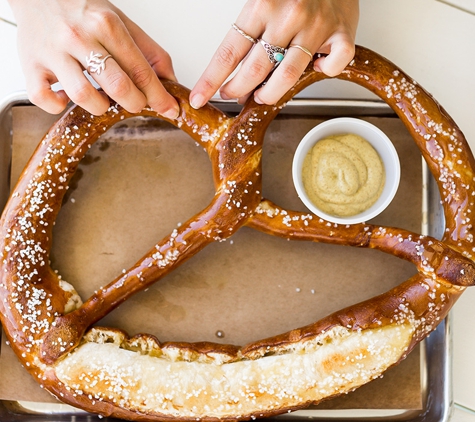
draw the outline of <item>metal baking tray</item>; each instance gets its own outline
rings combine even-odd
[[[311,419],[318,421],[404,421],[412,422],[427,421],[449,421],[453,407],[451,373],[451,327],[449,315],[427,339],[422,342],[420,352],[421,362],[422,410],[361,409],[327,410],[303,410],[275,418],[292,420]],[[282,110],[281,114],[311,116],[334,117],[344,115],[348,116],[397,117],[387,104],[378,100],[294,99]],[[89,414],[66,405],[23,402],[0,401],[0,421],[22,422],[29,421],[82,422],[99,420],[98,416]],[[33,106],[28,100],[25,92],[19,92],[6,97],[0,104],[0,207],[3,208],[8,198],[10,187],[11,147],[13,134],[12,123],[12,109],[17,106]],[[436,183],[423,162],[422,181],[422,223],[421,232],[440,239],[444,230],[444,218]],[[229,113],[237,113],[241,107],[235,103],[226,101],[214,101],[214,105]],[[112,421],[117,420],[110,418],[99,418],[104,421]]]

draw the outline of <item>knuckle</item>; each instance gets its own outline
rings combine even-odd
[[[30,101],[30,102],[39,107],[43,108],[45,104],[44,97],[42,90],[36,89],[28,89],[28,97]]]
[[[264,11],[270,11],[273,6],[273,4],[274,0],[252,0],[254,1],[249,1],[246,5],[246,6],[251,8],[249,9],[254,12],[254,14],[262,13]]]
[[[166,53],[165,51],[161,53],[158,61],[164,64],[169,67],[173,67],[173,63],[171,55],[167,52]]]
[[[306,2],[303,2],[299,0],[293,0],[289,2],[287,2],[287,7],[288,17],[290,17],[293,19],[302,19],[302,17],[304,17],[308,15],[308,6]]]
[[[143,89],[150,85],[155,75],[149,66],[137,65],[130,70],[129,75],[131,79],[139,89]]]
[[[118,72],[109,74],[104,85],[107,87],[107,90],[110,96],[114,98],[122,98],[126,96],[130,93],[131,89],[131,85],[128,79],[125,75]]]
[[[86,22],[59,22],[61,35],[59,42],[63,44],[64,48],[69,48],[72,46],[83,46],[85,42],[89,43],[92,37],[99,34],[105,37],[114,37],[118,30],[122,26],[119,18],[112,10],[94,10],[89,13]]]
[[[344,57],[347,62],[351,61],[353,58],[355,54],[355,47],[354,43],[353,43],[346,41],[340,44],[339,48],[339,52],[342,57]]]
[[[62,95],[54,92],[48,80],[36,80],[26,77],[26,86],[29,102],[52,114],[58,114],[67,106],[68,98],[66,94]],[[41,72],[40,68],[35,70]]]
[[[332,49],[330,55],[323,60],[321,68],[324,73],[329,76],[332,77],[339,75],[353,58],[355,54],[355,47],[353,43],[344,41],[346,42],[340,42],[336,48]]]
[[[234,68],[240,60],[238,53],[234,46],[230,44],[222,44],[216,53],[216,59],[219,65],[227,69],[234,69]]]
[[[173,67],[173,62],[171,57],[169,53],[165,52],[161,52],[160,55],[156,56],[152,58],[147,58],[150,64],[151,68],[157,72],[157,69],[163,68],[168,69],[172,69]]]
[[[78,82],[73,86],[69,89],[67,93],[70,99],[75,103],[80,105],[86,103],[90,98],[92,94],[91,90],[95,89],[87,82]]]
[[[284,83],[292,83],[292,84],[298,80],[302,73],[302,71],[297,67],[293,64],[289,63],[289,64],[282,63],[280,70],[280,76],[284,81]]]
[[[100,9],[91,14],[90,19],[91,17],[91,22],[96,28],[100,28],[106,34],[113,34],[117,29],[120,23],[120,19],[115,12],[109,9]]]
[[[153,110],[160,114],[162,114],[169,110],[172,106],[172,101],[166,96],[168,95],[164,95],[157,97],[150,105],[153,109]]]
[[[248,65],[247,70],[247,74],[250,79],[255,80],[262,80],[268,73],[269,72],[267,68],[262,62],[258,61],[254,61]]]
[[[204,76],[201,80],[200,82],[201,86],[201,90],[202,88],[204,92],[214,92],[219,88],[219,84],[215,83],[217,82],[211,78]]]
[[[238,83],[236,83],[235,78],[228,83],[221,87],[219,91],[221,96],[225,95],[223,96],[226,98],[235,98],[233,99],[239,98],[245,93],[244,91],[245,89],[243,85]]]
[[[61,42],[64,48],[69,48],[74,45],[75,47],[79,46],[83,43],[86,36],[86,33],[82,27],[78,25],[67,25],[63,30],[64,36],[60,40],[60,44]]]

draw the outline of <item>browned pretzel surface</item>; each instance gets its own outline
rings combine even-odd
[[[413,137],[438,184],[445,214],[446,228],[441,241],[401,229],[362,224],[348,226],[331,224],[309,213],[286,210],[261,197],[261,155],[265,130],[283,105],[302,89],[326,76],[308,68],[299,81],[276,106],[261,106],[250,100],[235,119],[208,105],[197,112],[187,102],[189,91],[176,83],[164,83],[180,103],[181,115],[171,123],[185,131],[208,152],[213,170],[216,194],[208,206],[156,244],[141,260],[83,303],[72,286],[61,280],[48,263],[52,239],[52,228],[71,177],[90,146],[112,125],[132,115],[113,103],[105,115],[96,118],[75,105],[59,120],[42,140],[11,195],[1,218],[1,263],[0,306],[2,322],[11,346],[23,364],[42,386],[63,401],[92,412],[135,420],[198,419],[243,419],[280,414],[353,390],[379,376],[389,367],[399,362],[443,319],[461,293],[474,282],[472,211],[475,163],[466,139],[449,116],[428,93],[396,66],[371,51],[358,46],[355,58],[338,78],[358,83],[377,94],[395,110]],[[414,263],[419,273],[387,293],[337,312],[313,324],[241,347],[208,343],[161,343],[152,336],[140,335],[130,338],[121,331],[91,326],[132,295],[160,279],[210,243],[227,238],[243,225],[292,240],[304,240],[378,249]],[[157,117],[153,110],[146,109],[137,115]]]

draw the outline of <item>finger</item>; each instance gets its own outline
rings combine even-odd
[[[158,76],[158,77],[167,79],[173,81],[177,81],[177,79],[173,67],[171,58],[169,54],[137,25],[121,12],[118,12],[125,24],[131,36],[147,61]]]
[[[256,87],[263,82],[272,70],[277,62],[275,62],[275,54],[269,49],[273,47],[281,48],[288,45],[289,39],[279,39],[265,34],[246,59],[235,76],[221,88],[220,92],[222,97],[228,99],[241,97],[252,91]],[[268,39],[277,39],[277,44],[269,44]]]
[[[158,78],[158,75],[139,50],[132,48],[130,54],[121,57],[127,57],[129,60],[120,60],[120,64],[122,68],[132,81],[135,87],[139,89],[144,94],[146,104],[158,113],[171,119],[175,119],[179,113],[179,107],[176,100],[164,87]],[[176,80],[171,64],[170,60],[166,70],[163,66],[165,61],[161,60],[158,66],[158,71],[167,79]]]
[[[31,103],[41,108],[47,112],[53,114],[58,114],[65,109],[70,100],[66,93],[63,90],[59,91],[53,91],[51,85],[57,82],[56,78],[48,70],[35,70],[36,71],[25,72],[25,78],[27,82],[27,89],[28,97]]]
[[[68,97],[75,103],[94,115],[100,115],[104,113],[108,110],[110,103],[106,96],[97,90],[86,77],[80,64],[72,57],[69,57],[63,61],[62,65],[57,68],[56,75]]]
[[[344,68],[348,65],[355,55],[355,45],[350,39],[342,38],[330,44],[330,52],[327,56],[317,59],[314,63],[314,70],[322,72],[331,77],[336,76],[342,72]]]
[[[129,111],[134,112],[139,112],[147,105],[160,114],[171,119],[175,119],[179,113],[179,107],[177,102],[173,96],[168,93],[149,64],[138,50],[131,49],[131,52],[123,52],[118,62],[112,60],[112,66],[109,73],[106,76],[106,82],[101,81],[102,74],[93,77],[111,97]]]
[[[146,106],[146,99],[144,94],[134,85],[132,81],[113,57],[101,46],[98,46],[80,61],[84,63],[84,67],[103,90],[115,101],[124,107],[128,111],[132,113],[138,112]]]
[[[257,90],[254,94],[255,101],[260,104],[275,104],[288,90],[292,88],[299,79],[311,59],[311,55],[310,55],[298,48],[292,48],[294,47],[288,49],[284,59],[272,74],[271,76],[264,86]]]
[[[190,94],[190,104],[195,108],[200,108],[215,94],[224,82],[232,73],[245,56],[247,55],[254,44],[238,32],[233,28],[231,28],[212,58],[210,63],[207,67]]]
[[[177,80],[170,55],[160,46],[147,36],[142,39],[135,39],[139,47],[145,58],[152,68],[158,77],[177,82]]]
[[[129,33],[123,22],[119,20],[115,25],[109,25],[105,28],[99,41],[103,46],[107,46],[107,50],[112,56],[110,69],[108,63],[107,71],[100,74],[94,74],[93,77],[110,96],[130,112],[139,112],[147,105],[160,114],[173,120],[179,115],[179,107],[177,101],[168,93],[159,80],[157,75]],[[148,45],[149,53],[152,46]],[[164,50],[160,49],[158,54]]]

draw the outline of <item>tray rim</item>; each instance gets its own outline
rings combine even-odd
[[[288,415],[282,415],[274,419],[289,420],[306,419],[340,421],[400,421],[417,422],[434,421],[447,422],[453,411],[453,397],[451,353],[452,347],[451,314],[441,322],[435,331],[421,343],[421,358],[424,362],[421,366],[421,373],[423,400],[423,408],[418,410],[385,410],[370,412],[371,409],[366,409],[366,415],[350,416],[348,412],[356,413],[352,410],[314,410],[301,410]],[[370,117],[396,117],[395,113],[383,100],[358,100],[297,98],[288,102],[280,115],[305,115],[318,109],[320,116],[329,116],[341,114],[341,109],[351,111],[351,115],[364,115]],[[444,229],[443,211],[440,206],[437,186],[423,160],[422,182],[423,186],[422,233],[440,238]],[[90,421],[99,417],[86,413],[51,412],[43,413],[28,411],[18,402],[4,401],[0,400],[0,420],[6,417],[13,422],[37,421],[74,422]],[[11,115],[14,106],[34,106],[28,99],[26,91],[17,91],[0,100],[0,163],[5,163],[6,155],[11,154],[11,140],[12,136]],[[234,101],[212,99],[211,103],[225,112],[236,113],[242,108]],[[5,182],[0,179],[0,204],[2,210],[8,197],[9,176]],[[3,165],[3,172],[8,174],[9,166]],[[117,420],[110,418],[101,418],[104,422]],[[0,172],[0,178],[4,176]]]

